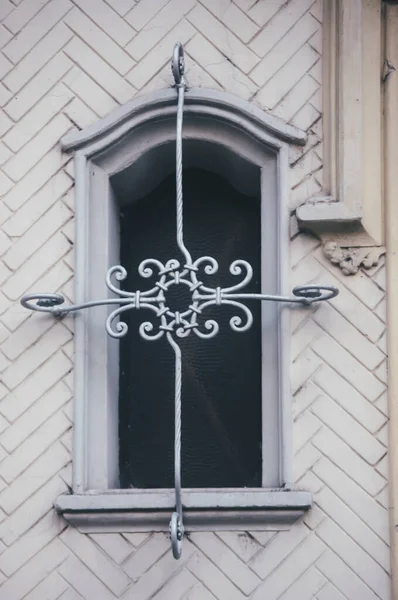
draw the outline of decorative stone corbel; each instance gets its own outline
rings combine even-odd
[[[328,258],[331,263],[340,267],[344,275],[355,275],[361,267],[367,269],[371,268],[378,265],[381,256],[385,254],[386,250],[384,247],[356,247],[344,248],[338,245],[336,241],[331,240],[323,243],[323,252],[326,258]]]

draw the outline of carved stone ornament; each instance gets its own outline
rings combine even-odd
[[[381,256],[385,254],[386,250],[384,247],[352,247],[346,248],[342,247],[335,241],[331,240],[324,243],[323,246],[323,252],[327,259],[328,258],[331,263],[340,267],[344,275],[353,275],[357,273],[360,268],[370,269],[378,264]]]

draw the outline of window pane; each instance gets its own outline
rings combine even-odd
[[[261,487],[261,303],[251,301],[250,305],[255,321],[249,331],[240,333],[230,330],[229,319],[241,311],[230,306],[208,307],[199,321],[214,319],[221,325],[217,337],[207,340],[199,339],[193,332],[185,339],[176,338],[182,350],[183,364],[182,397],[182,487]],[[124,318],[130,331],[120,344],[120,392],[119,396],[120,472],[121,487],[153,488],[174,487],[174,352],[165,338],[151,342],[140,339],[138,328],[143,321],[157,322],[153,313],[144,309],[125,313]],[[242,195],[220,176],[196,169],[184,170],[184,240],[194,260],[205,255],[213,256],[219,262],[219,273],[212,277],[200,272],[200,279],[210,287],[235,285],[241,279],[229,273],[229,266],[236,259],[246,259],[253,267],[254,277],[244,292],[261,292],[261,278],[260,199]],[[164,263],[171,258],[182,259],[175,240],[175,176],[164,180],[153,193],[121,210],[121,262],[129,273],[124,288],[132,291],[150,289],[154,280],[140,278],[136,269],[143,259],[153,257]],[[167,302],[173,310],[185,310],[190,300],[189,289],[173,285],[167,293]]]

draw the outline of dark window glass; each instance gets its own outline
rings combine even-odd
[[[240,333],[230,330],[229,319],[240,311],[229,306],[210,307],[201,318],[218,320],[220,333],[214,339],[202,340],[192,333],[185,339],[176,338],[182,350],[183,364],[182,397],[182,487],[260,487],[262,462],[261,389],[261,304],[256,301],[249,303],[255,320],[249,332]],[[174,486],[174,352],[165,338],[151,342],[140,339],[138,327],[145,320],[156,322],[154,314],[148,310],[132,311],[123,314],[130,331],[120,344],[120,391],[119,395],[120,473],[120,487],[165,488]],[[229,266],[235,259],[246,259],[254,269],[253,280],[244,291],[261,292],[261,279],[260,199],[242,195],[220,176],[202,170],[190,169],[184,172],[184,239],[193,259],[206,255],[214,256],[219,264],[219,273],[212,276],[201,273],[201,278],[206,285],[226,287],[238,282],[239,278],[229,273]],[[129,291],[150,289],[153,282],[140,277],[136,269],[143,259],[152,257],[164,263],[171,258],[182,259],[175,240],[175,176],[163,181],[156,190],[141,200],[121,209],[121,263],[129,272],[123,287]],[[181,293],[181,286],[172,286],[166,299],[173,309],[183,311],[190,299],[190,292]]]

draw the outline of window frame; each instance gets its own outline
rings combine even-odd
[[[174,507],[174,490],[118,490],[118,401],[118,341],[106,336],[101,328],[93,327],[93,322],[105,322],[108,311],[107,306],[79,313],[75,321],[75,393],[73,449],[73,494],[58,497],[55,507],[68,520],[86,531],[143,530],[168,529],[170,512]],[[134,100],[86,130],[66,137],[61,143],[64,151],[75,152],[76,221],[75,274],[75,302],[80,303],[96,297],[108,297],[103,275],[112,264],[118,264],[118,217],[110,177],[136,160],[151,148],[175,139],[176,94],[174,90],[164,90]],[[184,139],[205,138],[228,148],[261,169],[261,196],[268,191],[269,182],[264,155],[274,154],[276,168],[274,173],[278,230],[275,236],[277,247],[277,293],[289,294],[288,246],[289,242],[288,176],[288,143],[303,144],[307,138],[303,132],[276,119],[250,104],[226,93],[192,88],[186,96]],[[284,528],[301,516],[312,504],[310,492],[293,490],[292,409],[290,388],[289,307],[279,304],[278,309],[278,366],[279,428],[278,437],[281,485],[277,488],[183,490],[184,520],[187,529],[262,529],[268,526]]]

